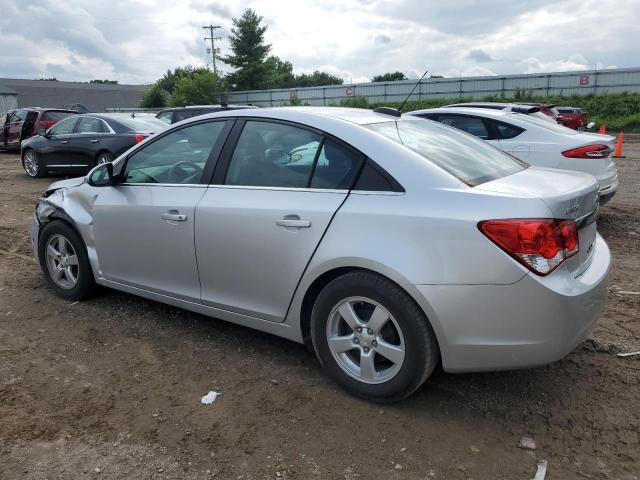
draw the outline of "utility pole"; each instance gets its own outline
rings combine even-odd
[[[217,75],[217,71],[215,59],[216,58],[215,41],[217,40],[219,41],[223,39],[220,37],[214,37],[214,30],[222,28],[221,26],[208,25],[210,26],[203,26],[202,29],[209,30],[210,36],[204,38],[205,41],[210,40],[211,42],[211,46],[212,64],[214,73]]]

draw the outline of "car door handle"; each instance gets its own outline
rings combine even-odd
[[[93,139],[92,138],[91,143],[98,143],[99,141],[99,139]]]
[[[187,216],[183,214],[175,213],[164,213],[160,215],[163,220],[174,221],[185,221],[187,220]]]
[[[311,227],[311,221],[306,220],[302,220],[298,218],[285,218],[276,221],[276,225],[284,227],[303,228],[307,228]]]
[[[67,144],[68,142],[68,140],[63,140],[59,142],[62,144]]]

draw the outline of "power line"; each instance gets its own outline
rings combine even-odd
[[[218,75],[217,74],[216,61],[216,55],[215,42],[216,40],[220,41],[223,39],[220,37],[214,37],[214,30],[223,28],[219,26],[210,25],[201,27],[206,30],[208,29],[210,33],[210,37],[205,37],[204,39],[205,41],[210,40],[211,42],[211,47],[212,63],[214,74]]]

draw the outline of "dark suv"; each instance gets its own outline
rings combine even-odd
[[[5,116],[0,118],[0,147],[9,150],[20,150],[21,141],[31,137],[36,134],[40,130],[49,128],[59,121],[70,115],[77,114],[77,111],[62,109],[34,107],[28,107],[9,111]]]
[[[195,116],[222,111],[240,109],[252,109],[257,107],[250,105],[233,105],[222,104],[218,105],[202,105],[179,107],[165,109],[159,112],[155,117],[169,124],[172,124]]]

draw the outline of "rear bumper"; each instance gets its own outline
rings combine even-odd
[[[562,267],[546,278],[528,274],[515,284],[505,285],[415,285],[413,293],[431,318],[439,341],[444,370],[452,372],[498,370],[538,366],[559,360],[572,351],[588,334],[603,310],[607,296],[607,281],[611,260],[609,248],[601,236],[597,234],[594,254],[591,265],[577,279]]]
[[[605,180],[599,180],[600,187],[599,190],[599,201],[601,206],[605,204],[612,199],[616,192],[619,185],[619,181],[616,173],[615,175]]]

